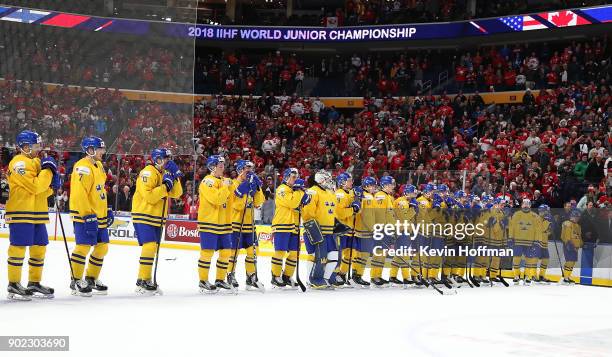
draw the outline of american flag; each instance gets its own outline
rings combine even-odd
[[[499,18],[503,23],[515,31],[526,31],[542,29],[546,29],[547,27],[537,20],[530,16],[510,16],[506,17]]]

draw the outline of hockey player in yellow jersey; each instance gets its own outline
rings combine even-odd
[[[513,250],[513,262],[514,277],[513,281],[516,285],[520,284],[522,279],[520,265],[521,261],[525,256],[524,285],[530,285],[535,275],[537,260],[537,248],[536,250],[539,224],[539,216],[530,210],[531,205],[531,201],[525,197],[521,204],[521,209],[513,214],[510,220],[508,233],[509,243]]]
[[[543,204],[538,207],[538,214],[540,217],[540,226],[538,230],[539,234],[537,241],[538,249],[538,257],[539,263],[538,272],[535,276],[535,282],[543,284],[550,284],[552,281],[546,277],[546,272],[549,260],[548,241],[552,232],[554,229],[555,221],[551,213],[548,205]]]
[[[52,157],[45,157],[41,160],[37,157],[41,150],[41,136],[31,131],[22,131],[16,138],[18,152],[9,163],[7,170],[9,189],[10,193],[5,209],[5,220],[9,227],[8,272],[8,299],[29,300],[33,295],[51,298],[54,294],[54,289],[41,285],[42,274],[48,237],[45,223],[49,223],[47,198],[54,193],[52,189],[58,189],[61,185],[57,169],[57,164]],[[29,267],[27,288],[21,285],[22,269],[26,252],[29,248]]]
[[[307,194],[311,196],[310,202],[304,206],[302,216],[305,223],[305,229],[308,229],[307,221],[314,220],[318,225],[321,231],[314,234],[306,234],[304,241],[308,253],[313,258],[308,270],[310,286],[314,289],[325,289],[334,288],[331,283],[333,274],[338,262],[338,244],[335,238],[334,232],[336,213],[336,197],[334,191],[335,190],[333,179],[330,173],[324,170],[317,171],[314,177],[315,185],[311,187],[307,190]]]
[[[376,206],[375,215],[377,224],[395,224],[396,220],[394,213],[394,192],[396,185],[395,179],[390,176],[386,175],[381,177],[379,182],[380,186],[380,190],[374,194],[374,198]],[[382,277],[386,258],[386,255],[380,253],[384,250],[389,249],[395,237],[386,235],[379,241],[374,242],[373,252],[378,254],[373,254],[371,262],[371,269],[370,273],[371,279],[371,283],[373,287],[381,288],[389,286],[389,282]]]
[[[417,211],[416,195],[417,195],[416,187],[412,185],[405,185],[402,191],[402,195],[394,201],[395,216],[402,224],[406,222],[411,224],[415,222]],[[411,263],[410,258],[405,256],[395,256],[392,260],[389,278],[389,282],[394,285],[401,286],[406,286],[413,283],[411,279],[410,265]],[[394,248],[407,249],[411,247],[412,238],[403,234],[398,236]],[[398,274],[401,270],[402,276],[402,280],[398,279]]]
[[[198,261],[200,293],[209,293],[217,291],[224,291],[235,292],[234,287],[225,281],[232,251],[232,210],[230,197],[233,193],[233,187],[231,179],[224,177],[225,159],[219,155],[213,155],[207,158],[206,166],[210,172],[201,182],[199,188],[200,205],[198,211],[198,228],[200,235],[200,257]],[[215,283],[211,284],[208,279],[212,258],[216,250],[218,254],[216,265]],[[245,180],[241,189],[249,183]]]
[[[474,248],[485,247],[488,245],[487,233],[485,227],[487,226],[493,205],[493,197],[487,194],[483,194],[479,204],[480,209],[476,212],[473,223],[482,225],[482,231],[473,235],[474,243]],[[481,284],[490,284],[488,274],[488,270],[490,257],[485,255],[479,255],[474,258],[474,265],[472,271],[472,279]]]
[[[373,177],[368,176],[363,178],[361,183],[361,187],[355,187],[354,192],[356,197],[361,199],[361,208],[356,216],[355,227],[355,237],[352,256],[353,256],[351,278],[352,284],[361,288],[369,288],[371,283],[363,279],[364,272],[372,252],[373,244],[373,236],[374,226],[376,222],[375,211],[376,203],[374,199],[374,195],[378,189],[378,181]]]
[[[232,256],[229,263],[227,280],[234,288],[238,288],[239,284],[235,278],[235,266],[238,253],[240,249],[245,249],[246,253],[245,259],[246,281],[246,290],[264,290],[263,284],[258,279],[256,269],[256,248],[254,218],[254,209],[261,207],[265,199],[261,188],[262,182],[253,171],[254,164],[250,161],[241,159],[236,161],[235,166],[237,176],[233,181],[234,193],[230,195],[232,208],[232,229],[233,233],[232,242]]]
[[[92,136],[83,139],[81,143],[82,150],[86,156],[75,163],[71,177],[71,192],[69,200],[70,214],[73,221],[76,245],[71,255],[71,261],[72,271],[74,275],[70,286],[72,295],[85,296],[91,296],[92,292],[99,295],[105,295],[108,288],[98,280],[102,267],[104,258],[107,254],[109,239],[107,227],[114,221],[113,211],[108,206],[105,185],[107,176],[102,163],[102,158],[106,151],[105,142],[100,138]],[[86,266],[85,281],[81,280]]]
[[[562,224],[561,236],[561,240],[563,243],[563,249],[565,260],[562,273],[563,277],[563,284],[573,284],[572,275],[573,269],[578,257],[578,250],[583,247],[582,233],[580,224],[578,223],[581,217],[580,211],[574,208],[570,213],[570,218]]]
[[[151,156],[151,163],[140,171],[136,183],[136,189],[133,197],[131,214],[138,242],[142,248],[139,260],[139,270],[136,285],[136,293],[143,295],[152,295],[162,293],[156,281],[152,281],[152,270],[162,233],[162,228],[168,216],[170,203],[170,198],[178,198],[182,195],[183,191],[180,179],[183,175],[178,166],[172,159],[171,150],[164,148],[159,148],[152,151]]]
[[[339,266],[336,269],[336,277],[333,283],[335,287],[351,287],[347,276],[349,268],[350,262],[353,258],[352,251],[354,244],[354,230],[356,215],[359,211],[361,207],[361,199],[354,194],[353,187],[353,179],[350,173],[342,172],[336,178],[336,184],[337,188],[335,193],[336,197],[336,216],[339,222],[351,228],[351,230],[339,237],[339,250],[341,254]]]
[[[427,279],[429,275],[429,268],[430,264],[429,257],[420,254],[421,247],[428,247],[430,243],[428,233],[424,228],[417,235],[417,239],[412,242],[416,250],[416,258],[413,258],[413,263],[416,265],[414,270],[418,271],[420,276],[416,278],[416,281],[421,281],[421,279]],[[416,218],[416,222],[422,224],[423,227],[432,223],[433,219],[432,214],[433,205],[432,198],[434,187],[432,184],[426,184],[423,188],[421,196],[416,199],[418,205],[418,209]],[[415,284],[420,286],[420,282]]]
[[[508,224],[508,217],[506,217],[504,210],[505,201],[500,197],[498,197],[493,200],[493,206],[481,217],[481,221],[484,225],[484,228],[487,246],[492,249],[501,249],[505,244],[505,234]],[[500,283],[502,278],[500,267],[501,259],[497,256],[490,256],[488,266],[490,279],[493,284]]]
[[[440,192],[438,185],[434,185],[431,202],[431,209],[428,210],[429,216],[429,221],[433,223],[432,227],[429,231],[429,248],[438,250],[443,249],[445,245],[445,241],[442,228],[448,219],[446,211],[447,207]],[[427,271],[428,273],[427,278],[431,284],[439,284],[443,282],[438,279],[442,266],[443,256],[433,255],[426,258],[427,263],[428,261]]]
[[[299,248],[300,210],[302,206],[310,202],[310,195],[304,193],[304,181],[299,178],[298,170],[294,168],[288,168],[284,171],[281,185],[278,186],[275,193],[275,210],[272,222],[272,228],[274,248],[274,254],[271,260],[271,266],[272,278],[271,283],[274,288],[297,288],[297,284],[292,278],[295,272],[296,265],[299,258],[298,246]]]
[[[451,237],[447,241],[447,248],[455,251],[456,256],[447,257],[448,266],[447,269],[450,269],[450,280],[455,282],[457,284],[463,284],[467,283],[464,277],[466,272],[467,262],[467,257],[464,255],[459,255],[458,251],[461,247],[468,246],[470,243],[468,238],[458,239],[455,237]],[[466,223],[466,218],[468,215],[469,206],[466,193],[462,190],[459,190],[454,193],[454,205],[451,211],[451,215],[450,220],[454,225]]]

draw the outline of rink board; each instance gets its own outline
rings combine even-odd
[[[586,247],[579,252],[578,261],[573,273],[576,282],[586,285],[612,286],[612,244],[600,244],[595,247]],[[168,220],[165,232],[165,238],[162,247],[174,249],[193,250],[199,250],[199,238],[196,221],[176,218]],[[118,212],[115,217],[115,221],[109,229],[109,235],[112,244],[127,245],[137,245],[136,235],[130,214]],[[258,244],[258,256],[271,256],[273,252],[273,239],[270,225],[256,225]],[[557,280],[562,276],[558,267],[557,248],[564,263],[563,248],[560,242],[549,242],[550,267],[547,272],[547,277]],[[46,225],[50,240],[63,240],[59,220],[56,227],[56,213],[50,212],[50,222]],[[63,223],[65,233],[68,241],[74,241],[74,229],[69,214],[63,212],[60,216]],[[4,219],[5,210],[0,210],[0,238],[8,238],[9,229]],[[504,270],[504,277],[512,278],[511,270]],[[302,257],[307,257],[304,244],[302,244]],[[556,250],[554,244],[558,245]]]

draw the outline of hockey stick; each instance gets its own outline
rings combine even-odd
[[[247,195],[244,209],[243,210],[241,218],[239,233],[239,235],[235,243],[236,243],[234,249],[232,259],[233,264],[231,274],[234,274],[235,272],[236,267],[237,263],[237,257],[239,249],[239,246],[242,239],[242,235],[244,223],[244,221],[249,200]]]
[[[563,281],[564,279],[565,281],[564,268],[564,264],[561,260],[561,259],[558,247],[556,243],[557,242],[554,242],[555,248],[557,255],[558,260],[560,265],[560,269]],[[560,241],[563,243],[563,242],[561,239]]]
[[[157,242],[156,252],[154,264],[154,268],[153,281],[154,285],[157,285],[157,276],[158,260],[161,243],[164,234],[166,222],[164,218],[166,211],[167,201],[167,197],[165,197],[161,200],[163,200],[162,215],[161,214],[160,224],[161,226],[159,238]]]
[[[61,215],[59,211],[59,207],[57,199],[57,190],[54,190],[54,197],[56,213],[56,220],[55,235],[54,239],[57,240],[57,221],[59,220],[61,231],[63,238],[64,245],[67,256],[68,261],[71,275],[71,281],[75,279],[75,277],[73,269],[71,262],[70,254],[67,242],[67,240],[63,224],[63,219],[62,221]]]
[[[415,273],[419,274],[419,278],[421,283],[425,286],[427,287],[431,287],[437,292],[442,295],[447,295],[443,290],[437,287],[433,284],[429,284],[426,280],[422,278],[422,269],[420,275],[419,272],[410,265],[403,257],[399,255],[395,257],[398,257],[404,265],[406,265],[412,269]],[[383,239],[379,241],[386,247],[386,248],[390,250],[391,249],[387,243]],[[454,293],[455,294],[457,293],[455,289],[451,289]],[[419,257],[419,263],[420,261],[420,255]]]
[[[296,270],[295,268],[296,280],[297,282],[301,291],[304,292],[306,291],[306,288],[302,281],[301,282],[299,271],[299,267],[301,248],[300,234],[301,218],[301,206],[302,205],[298,206],[298,225],[297,229],[298,229],[297,239],[298,243],[297,249]]]

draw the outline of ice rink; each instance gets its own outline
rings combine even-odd
[[[100,279],[109,286],[109,295],[88,298],[74,297],[69,294],[69,271],[62,241],[49,244],[43,283],[56,289],[56,299],[27,302],[7,301],[5,289],[0,304],[0,335],[70,335],[70,353],[55,352],[51,355],[109,356],[144,355],[167,356],[203,356],[210,355],[247,356],[332,356],[612,356],[612,289],[582,286],[481,287],[459,289],[457,295],[440,295],[430,289],[406,289],[319,291],[281,291],[269,289],[269,259],[265,257],[258,259],[259,275],[268,288],[265,294],[244,291],[243,263],[237,267],[241,289],[237,296],[199,294],[197,286],[197,251],[162,249],[158,280],[164,292],[163,296],[147,297],[135,296],[134,289],[138,266],[139,248],[132,246],[111,245]],[[0,238],[0,282],[6,286],[6,253],[9,240]],[[27,277],[27,267],[22,274]],[[32,354],[50,355],[46,352]]]

